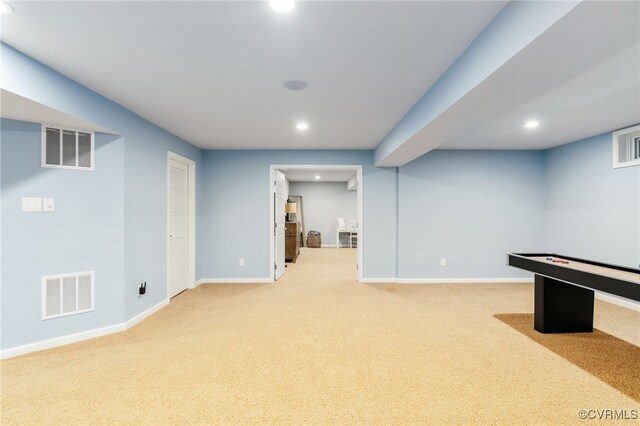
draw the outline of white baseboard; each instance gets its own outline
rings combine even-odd
[[[398,280],[395,278],[366,278],[364,277],[360,279],[361,284],[362,283],[397,283]]]
[[[195,288],[203,284],[239,284],[274,283],[270,278],[204,278],[196,281]]]
[[[48,349],[77,342],[118,332],[125,330],[125,324],[123,323],[68,335],[36,342],[32,343],[5,349],[0,352],[0,359],[5,359],[29,353]]]
[[[336,248],[336,244],[321,244],[321,248]]]
[[[635,301],[628,299],[596,291],[595,298],[603,301],[609,303],[613,304],[629,309],[640,312],[640,302]]]
[[[166,299],[125,322],[100,328],[58,337],[14,347],[0,351],[0,359],[6,359],[29,353],[48,349],[82,341],[126,330],[157,311],[168,304],[170,300]]]
[[[502,283],[533,283],[533,278],[523,278],[518,278],[399,278],[363,278],[360,282],[367,283],[385,283],[408,284],[479,284]]]
[[[135,316],[124,323],[126,329],[130,328],[159,310],[169,304],[169,299],[164,299],[164,300]]]
[[[420,278],[412,278],[410,279],[402,278],[397,280],[397,284],[480,284],[503,283],[533,283],[533,278],[432,278],[428,279]]]

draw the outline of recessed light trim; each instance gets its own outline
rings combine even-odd
[[[280,13],[287,13],[291,11],[294,7],[296,3],[292,0],[271,0],[269,1],[271,8]]]
[[[303,122],[300,122],[295,125],[296,129],[297,129],[301,131],[306,131],[308,128],[309,127],[307,123]]]
[[[14,13],[14,9],[10,4],[3,1],[1,1],[0,4],[0,14],[3,15],[10,15]]]
[[[532,129],[538,127],[540,123],[539,122],[534,120],[527,121],[524,125],[525,128]]]
[[[315,180],[320,180],[321,176],[317,175],[315,175]]]
[[[285,82],[283,85],[286,89],[293,90],[293,91],[302,90],[306,88],[307,84],[306,82],[298,80],[292,80]]]

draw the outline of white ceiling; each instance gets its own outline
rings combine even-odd
[[[292,13],[284,15],[272,11],[266,1],[250,2],[14,2],[15,14],[2,18],[1,38],[6,43],[124,106],[184,139],[202,148],[234,149],[313,148],[370,149],[375,147],[399,120],[504,6],[505,1],[414,1],[298,2]],[[285,90],[281,85],[290,78],[308,82],[307,90],[294,92]],[[311,128],[302,135],[293,128],[297,120],[306,120]]]
[[[282,15],[271,10],[266,2],[168,2],[164,1],[100,2],[12,2],[16,13],[2,17],[1,40],[107,97],[201,148],[226,149],[373,149],[500,10],[507,1],[390,1],[298,1],[293,13]],[[544,149],[640,122],[640,2],[590,2],[585,1],[448,110],[422,133],[423,138],[449,149]],[[27,104],[0,92],[3,107],[15,103],[25,111],[41,109],[42,105]],[[281,85],[292,78],[308,82],[304,91],[286,91]],[[527,119],[537,119],[542,124],[532,132],[521,128]],[[426,152],[406,144],[402,147],[412,159]],[[305,134],[295,130],[294,123],[305,119],[311,127]]]

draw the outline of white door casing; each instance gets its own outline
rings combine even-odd
[[[320,165],[298,164],[270,164],[270,171],[269,190],[271,195],[270,202],[274,205],[269,210],[273,220],[269,223],[270,229],[270,251],[269,249],[271,263],[276,263],[276,241],[274,229],[275,215],[275,207],[274,184],[276,171],[285,173],[290,170],[315,170],[319,171],[326,170],[353,170],[356,174],[357,187],[358,231],[357,258],[357,277],[358,281],[363,281],[363,263],[365,247],[365,234],[364,207],[363,196],[364,192],[363,171],[363,166],[350,164],[338,165]],[[271,280],[275,280],[275,269],[272,269]]]
[[[188,168],[185,164],[169,159],[169,189],[168,212],[168,298],[172,297],[189,287],[188,278],[188,241],[189,237],[188,226]]]
[[[285,198],[285,174],[276,169],[273,184],[274,208],[274,226],[275,248],[274,258],[275,260],[275,280],[277,280],[285,273],[285,210],[284,206],[286,201]]]

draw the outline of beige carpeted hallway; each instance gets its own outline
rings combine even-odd
[[[284,277],[276,284],[203,285],[176,297],[169,306],[128,331],[1,362],[1,424],[383,424],[580,424],[579,409],[640,409],[640,404],[493,317],[497,313],[532,312],[532,286],[524,284],[464,285],[369,285],[356,283],[355,250],[303,249],[297,264],[290,264]],[[640,345],[640,313],[597,302],[596,328]]]

